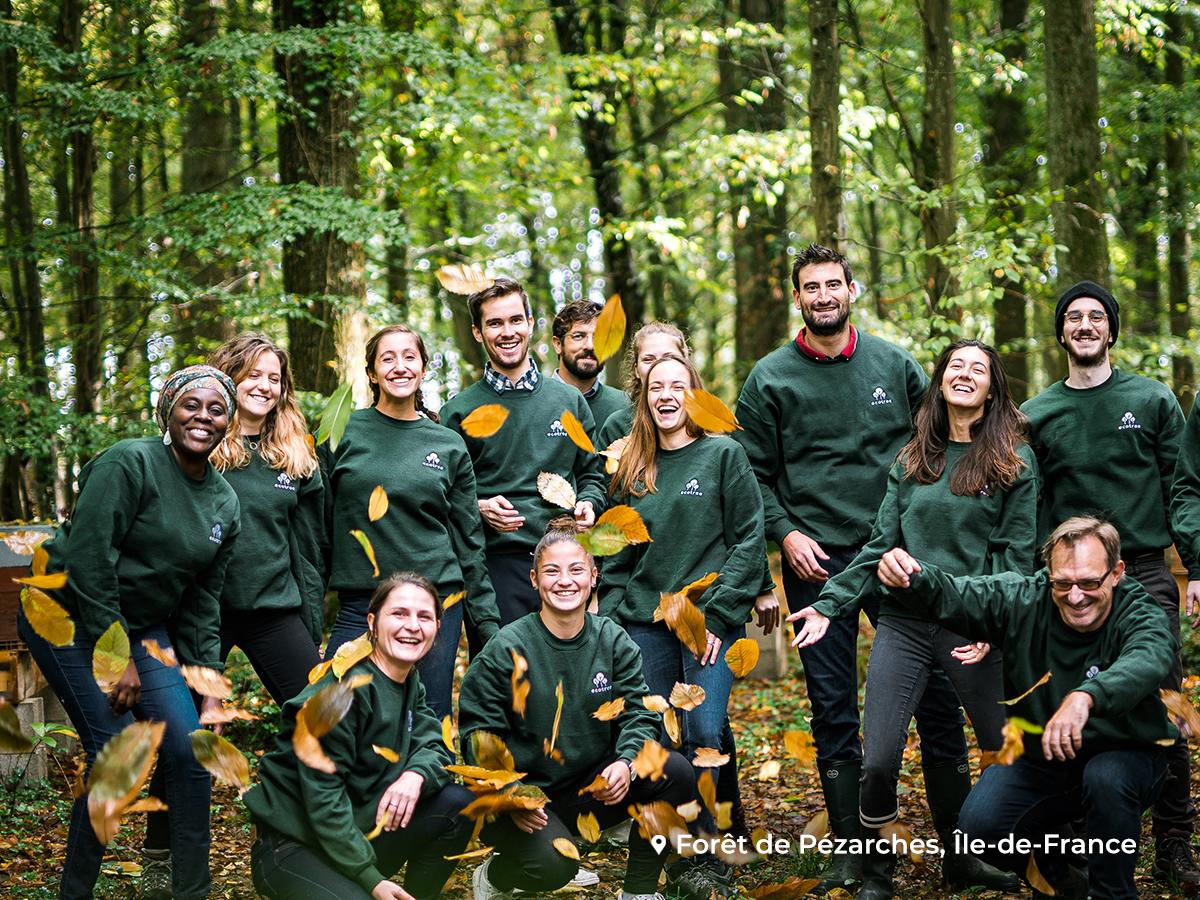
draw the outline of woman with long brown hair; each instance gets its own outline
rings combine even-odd
[[[870,540],[846,570],[829,580],[816,603],[788,618],[805,622],[794,643],[806,647],[823,637],[831,617],[857,615],[861,599],[880,589],[875,570],[882,554],[896,545],[957,575],[994,574],[1009,571],[1027,575],[1033,571],[1036,536],[1036,463],[1024,436],[1026,422],[1011,398],[1004,370],[995,349],[976,340],[961,340],[948,346],[937,361],[929,389],[916,415],[914,435],[893,466]],[[985,756],[1001,749],[1004,720],[1000,657],[985,644],[972,644],[941,626],[917,617],[893,597],[884,595],[869,663],[863,721],[864,755],[859,817],[870,835],[898,818],[896,785],[910,721],[932,673],[938,668],[948,677],[968,713]],[[966,757],[941,760],[923,759],[926,793],[936,828],[947,851],[942,864],[944,878],[953,886],[978,885],[1015,891],[1016,879],[954,849],[952,835],[960,809],[972,784]],[[876,853],[865,856],[865,884],[858,896],[874,900],[892,896],[893,855]]]
[[[420,388],[429,359],[422,337],[404,324],[383,327],[366,343],[366,366],[375,405],[354,412],[336,449],[322,443],[319,453],[328,488],[326,518],[332,547],[329,586],[338,593],[339,609],[324,655],[330,660],[340,645],[365,633],[367,606],[378,576],[353,531],[360,532],[368,539],[380,566],[387,570],[411,570],[427,574],[443,600],[465,591],[463,603],[448,603],[435,644],[419,665],[430,706],[440,719],[450,714],[454,663],[465,610],[485,641],[500,627],[495,595],[484,564],[482,525],[478,510],[474,469],[464,441],[458,433],[438,423],[437,416],[425,408]],[[373,493],[380,487],[387,501],[384,513],[373,522],[367,513]]]

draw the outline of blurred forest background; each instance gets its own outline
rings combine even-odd
[[[117,438],[153,431],[152,402],[163,375],[242,329],[262,329],[290,348],[307,412],[347,380],[365,402],[362,347],[374,326],[404,320],[424,333],[435,356],[425,384],[432,407],[479,374],[464,298],[444,293],[434,275],[441,265],[472,261],[527,283],[538,319],[536,353],[551,366],[548,320],[571,298],[620,296],[632,324],[658,316],[688,330],[709,387],[731,402],[750,366],[792,332],[788,255],[810,241],[837,244],[851,257],[861,289],[854,320],[930,359],[954,336],[977,336],[1001,345],[1019,400],[1062,374],[1063,357],[1051,333],[1055,293],[1080,277],[1110,284],[1123,305],[1117,364],[1165,381],[1189,409],[1195,389],[1195,251],[1200,4],[1183,0],[810,0],[490,0],[369,0],[0,0],[0,112],[4,263],[0,270],[0,519],[54,518],[70,508],[77,467]]]

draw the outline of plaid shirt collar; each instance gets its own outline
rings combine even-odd
[[[485,382],[498,394],[516,390],[533,391],[537,386],[540,379],[540,374],[534,360],[530,358],[529,367],[515,382],[493,368],[489,360],[485,365],[483,376]]]
[[[592,387],[587,390],[582,392],[583,398],[589,399],[595,396],[600,390],[601,384],[598,378],[593,383]],[[565,383],[556,367],[551,373],[551,378],[561,383]]]

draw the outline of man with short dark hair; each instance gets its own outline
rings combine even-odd
[[[615,412],[630,406],[626,394],[600,382],[599,375],[602,367],[594,348],[594,334],[602,307],[593,301],[576,300],[568,303],[555,315],[552,327],[552,343],[559,360],[559,366],[551,373],[551,377],[578,389],[584,396],[592,412],[597,429]]]
[[[1166,615],[1173,633],[1174,663],[1160,687],[1179,691],[1183,666],[1179,654],[1179,590],[1163,556],[1173,542],[1189,570],[1197,570],[1190,543],[1176,540],[1170,516],[1173,477],[1185,422],[1178,403],[1171,391],[1156,380],[1117,370],[1110,362],[1110,348],[1115,344],[1120,328],[1119,303],[1104,286],[1083,280],[1061,294],[1055,312],[1056,337],[1067,353],[1068,376],[1021,406],[1030,421],[1030,442],[1038,461],[1041,484],[1039,531],[1043,538],[1053,524],[1078,515],[1099,515],[1112,523],[1120,533],[1125,573],[1138,581]],[[1165,881],[1200,889],[1200,878],[1190,845],[1196,815],[1190,794],[1189,753],[1181,740],[1168,753],[1170,774],[1153,809],[1153,829],[1156,841],[1155,873]]]
[[[1175,630],[1139,582],[1126,577],[1117,528],[1093,517],[1074,517],[1055,528],[1042,550],[1049,567],[1033,575],[951,576],[897,548],[886,552],[878,567],[878,579],[912,609],[971,639],[1002,648],[1005,695],[1019,699],[1011,707],[1012,716],[1045,729],[1023,735],[1024,751],[1012,765],[993,765],[983,773],[959,815],[962,849],[1025,876],[1031,850],[1002,851],[1001,838],[1030,840],[1037,867],[1060,897],[1137,898],[1134,879],[1141,818],[1167,777],[1169,749],[1160,745],[1179,736],[1156,690],[1174,663]],[[1086,821],[1086,844],[1063,846],[1056,841],[1081,814]],[[1069,865],[1072,855],[1087,857],[1087,880]]]
[[[565,412],[572,414],[590,434],[594,426],[590,410],[580,391],[542,375],[528,353],[533,321],[527,294],[517,281],[501,277],[491,286],[468,297],[473,334],[488,356],[482,380],[456,394],[441,408],[441,422],[462,433],[474,465],[480,514],[485,524],[486,562],[503,626],[538,608],[538,596],[529,583],[530,553],[558,508],[541,498],[537,482],[541,471],[562,475],[576,490],[575,521],[588,528],[605,505],[604,477],[600,458],[575,446],[561,421]],[[463,419],[479,407],[499,404],[508,415],[497,433],[484,439],[470,436],[462,427]],[[466,625],[473,656],[481,645],[471,622]]]

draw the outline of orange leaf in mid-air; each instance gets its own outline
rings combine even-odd
[[[681,745],[681,728],[676,710],[669,708],[662,713],[663,717],[664,727],[670,740],[675,748]]]
[[[804,766],[815,766],[816,754],[816,749],[811,733],[798,730],[785,731],[784,740],[785,748],[789,755],[796,759]]]
[[[445,745],[453,756],[456,752],[455,744],[456,732],[452,718],[448,715],[443,718],[441,725],[442,727],[442,738]]]
[[[206,709],[200,713],[199,719],[200,725],[226,724],[235,721],[256,721],[261,720],[259,716],[242,709],[222,705],[215,709]]]
[[[373,546],[367,535],[363,531],[356,529],[351,529],[349,533],[359,544],[371,565],[372,565],[374,578],[379,578],[380,573]]]
[[[388,509],[389,503],[387,492],[381,485],[377,485],[373,490],[369,498],[368,513],[368,518],[370,522],[375,522],[382,518],[386,513]]]
[[[395,763],[399,762],[400,758],[399,754],[393,749],[388,747],[372,744],[372,750],[387,761],[391,763]]]
[[[760,652],[757,642],[749,638],[739,638],[726,650],[725,659],[735,677],[741,678],[750,673],[758,663]]]
[[[486,769],[514,771],[515,767],[513,755],[501,738],[489,732],[480,730],[471,734],[471,746],[474,758],[477,764]]]
[[[563,856],[576,861],[580,859],[579,852],[573,841],[564,837],[559,837],[552,840],[552,847]]]
[[[1032,890],[1041,894],[1041,895],[1051,897],[1056,896],[1056,891],[1047,881],[1038,868],[1036,863],[1034,854],[1031,851],[1026,871],[1026,878]]]
[[[674,593],[661,593],[658,609],[661,613],[661,617],[676,636],[698,659],[705,654],[707,642],[707,628],[704,614],[683,591]]]
[[[181,665],[179,670],[189,688],[199,694],[223,700],[228,698],[232,692],[232,682],[221,673],[213,669],[202,666]]]
[[[163,665],[169,667],[174,667],[178,666],[178,660],[173,647],[169,646],[164,649],[159,644],[157,640],[153,639],[144,639],[140,642],[149,655]]]
[[[499,431],[506,421],[509,415],[508,409],[500,404],[486,404],[478,407],[461,420],[460,426],[465,433],[472,438],[483,439],[491,437]]]
[[[317,664],[309,672],[307,678],[309,684],[314,684],[322,678],[332,667],[333,660],[329,659]]]
[[[492,852],[494,848],[491,846],[483,846],[457,855],[443,856],[443,859],[450,861],[464,860],[478,858],[485,856]],[[482,819],[478,820],[482,823]]]
[[[560,424],[572,442],[580,449],[588,453],[596,453],[595,447],[582,424],[576,416],[568,410],[564,410],[560,418]]]
[[[452,607],[457,603],[465,599],[466,591],[458,591],[447,596],[443,601],[443,612]]]
[[[202,728],[192,732],[190,736],[194,755],[197,761],[216,778],[237,786],[242,792],[250,786],[248,764],[244,755],[229,741],[209,730]]]
[[[717,805],[715,783],[712,772],[706,769],[697,780],[697,790],[699,795],[705,806],[711,814],[716,815]]]
[[[807,822],[803,830],[803,834],[813,837],[820,838],[825,836],[829,831],[829,815],[827,809],[822,809]]]
[[[728,763],[730,758],[728,754],[722,754],[718,749],[707,747],[701,747],[696,749],[696,754],[692,761],[694,766],[704,768],[718,768]]]
[[[688,416],[697,426],[705,431],[715,433],[728,433],[741,428],[737,418],[721,399],[706,391],[699,389],[690,389],[685,392],[684,409]]]
[[[998,765],[1010,765],[1024,753],[1024,733],[1038,734],[1043,730],[1018,717],[1009,717],[1005,724],[1003,731],[1004,742],[1000,750],[995,752],[994,757],[991,762]]]
[[[656,781],[662,778],[665,765],[669,757],[669,752],[655,741],[647,739],[633,761],[632,770],[638,777],[647,778],[652,781]]]
[[[624,697],[618,697],[613,700],[604,703],[592,713],[592,717],[600,721],[610,721],[618,717],[625,710],[625,701]]]
[[[1200,715],[1190,701],[1182,693],[1174,691],[1160,690],[1159,694],[1161,700],[1168,712],[1170,717],[1182,734],[1191,737],[1200,737]]]
[[[447,765],[443,767],[448,771],[459,775],[463,778],[465,786],[477,793],[502,789],[524,777],[525,773],[503,770],[490,770],[478,766],[462,765]]]
[[[706,695],[702,686],[677,682],[672,689],[670,696],[670,703],[677,708],[686,711],[693,710],[703,703]]]
[[[618,352],[624,338],[627,322],[619,294],[613,294],[607,301],[597,318],[593,338],[594,352],[598,362],[603,363]]]
[[[1033,691],[1049,682],[1052,676],[1052,671],[1047,671],[1039,680],[1028,689],[1015,698],[998,701],[1003,705],[1014,705],[1030,695]]]
[[[42,590],[56,590],[65,586],[68,578],[66,571],[56,573],[36,574],[14,578],[15,582]]]
[[[781,763],[775,760],[768,760],[761,765],[756,776],[756,780],[762,781],[773,780],[779,776],[781,769]]]
[[[114,621],[96,642],[93,648],[92,665],[93,678],[103,692],[108,693],[122,677],[130,662],[130,645],[128,636],[119,621]]]
[[[496,815],[500,813],[521,810],[542,809],[550,800],[541,789],[532,785],[519,785],[502,791],[479,795],[461,811],[461,815],[471,818]]]
[[[642,702],[646,709],[656,712],[664,713],[670,708],[667,700],[660,695],[654,694],[649,694],[642,698]]]
[[[99,843],[106,845],[112,840],[118,830],[121,816],[133,802],[150,774],[165,730],[165,723],[139,721],[131,724],[108,741],[98,754],[89,775],[87,807],[90,821]]]
[[[32,587],[24,587],[20,594],[22,610],[31,628],[41,637],[54,646],[66,646],[72,644],[75,633],[75,627],[66,610],[48,595],[39,589]]]
[[[169,807],[165,802],[158,798],[150,796],[136,801],[126,808],[125,814],[129,814],[141,812],[161,812],[168,811]]]
[[[599,454],[605,457],[605,470],[606,474],[611,475],[616,474],[622,453],[628,444],[630,439],[628,434],[613,441],[603,450]]]
[[[597,525],[607,524],[615,526],[622,534],[628,544],[634,544],[650,542],[651,538],[644,521],[635,509],[627,505],[616,505],[608,508],[597,520]]]
[[[509,649],[513,660],[513,667],[511,675],[512,700],[511,704],[514,712],[524,718],[526,711],[527,701],[531,688],[531,683],[524,677],[529,667],[526,659],[514,649]]]
[[[688,834],[687,824],[676,808],[666,801],[655,801],[651,803],[630,806],[630,812],[643,837],[650,838],[657,836],[665,837],[672,846],[677,848],[679,839]]]
[[[372,675],[363,673],[328,685],[308,697],[297,714],[292,741],[295,754],[300,761],[312,768],[331,774],[336,773],[336,766],[321,748],[319,740],[342,720],[353,702],[353,691],[371,681]]]
[[[484,269],[476,262],[466,264],[450,264],[441,266],[435,273],[439,282],[445,290],[451,293],[461,295],[470,295],[487,289],[495,283],[494,277],[486,273]]]
[[[341,679],[352,668],[371,654],[373,647],[368,633],[364,632],[356,638],[339,646],[332,660],[332,670],[336,678]]]
[[[557,742],[564,703],[564,693],[562,680],[560,679],[556,686],[555,690],[557,705],[552,727],[552,734],[549,740],[549,747],[552,752]]]
[[[586,793],[598,793],[607,790],[610,786],[608,781],[602,774],[596,776],[591,783],[577,793],[581,796]]]
[[[598,821],[594,813],[588,812],[577,815],[577,830],[580,836],[589,843],[596,843],[600,840],[601,832]]]

